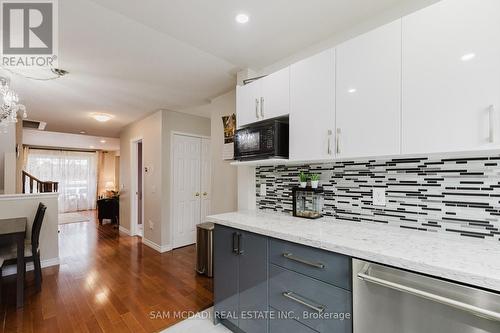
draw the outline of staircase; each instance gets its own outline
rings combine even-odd
[[[46,181],[42,181],[26,172],[27,171],[22,171],[22,185],[23,183],[22,192],[23,194],[28,193],[45,193],[58,192],[58,182]],[[29,181],[29,192],[27,192],[27,182],[27,178]]]

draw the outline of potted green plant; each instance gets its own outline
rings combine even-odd
[[[318,174],[311,174],[310,177],[311,183],[311,187],[314,188],[318,188],[320,177],[320,175]]]
[[[300,172],[299,177],[300,187],[303,188],[307,187],[307,176],[304,172]]]

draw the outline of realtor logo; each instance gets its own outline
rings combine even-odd
[[[57,0],[34,1],[8,0],[0,0],[1,8],[1,37],[2,55],[1,64],[8,67],[23,66],[31,67],[35,66],[40,67],[52,67],[56,66],[57,54]]]

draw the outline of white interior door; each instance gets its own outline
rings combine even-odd
[[[201,223],[206,222],[206,217],[211,214],[211,163],[211,146],[210,139],[203,138],[201,141],[201,194],[202,192],[201,201]]]
[[[200,181],[201,171],[201,138],[179,135],[174,135],[173,146],[174,151],[173,158],[173,193],[173,247],[176,248],[196,243],[196,225],[200,223],[201,195]]]

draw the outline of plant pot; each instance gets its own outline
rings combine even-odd
[[[311,181],[311,187],[315,189],[318,188],[319,184],[319,180],[315,181]]]
[[[302,188],[306,188],[307,186],[307,182],[300,182],[300,187]]]

